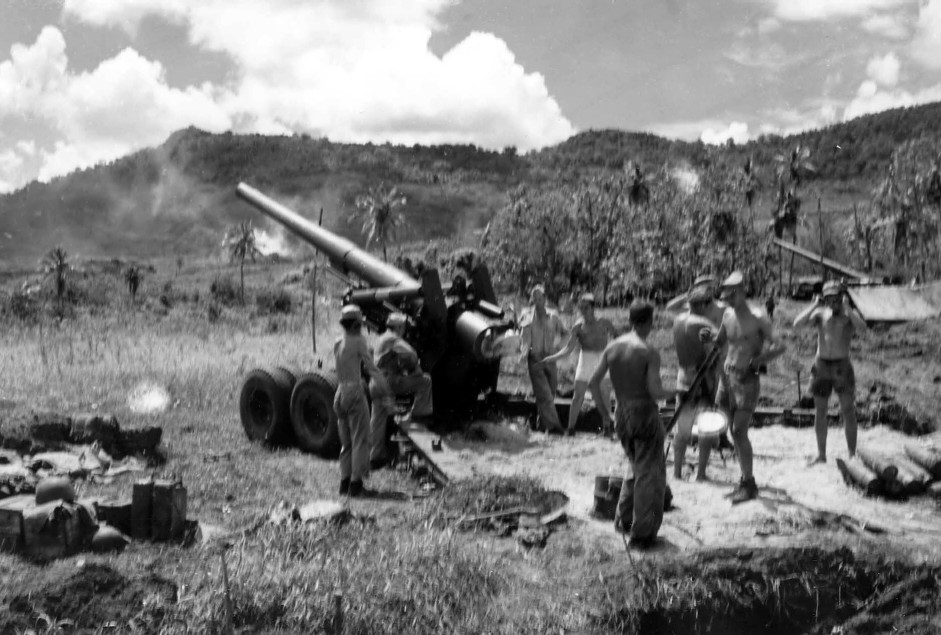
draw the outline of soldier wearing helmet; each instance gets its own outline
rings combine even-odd
[[[388,390],[385,378],[374,362],[362,332],[363,315],[359,307],[353,304],[342,307],[340,322],[345,334],[335,342],[334,351],[338,387],[334,401],[334,407],[338,420],[338,429],[341,443],[340,462],[341,481],[339,491],[340,495],[361,496],[368,494],[363,482],[368,473],[368,459],[369,411],[362,374],[363,370],[383,389]]]

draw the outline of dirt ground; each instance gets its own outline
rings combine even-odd
[[[831,544],[862,548],[879,548],[881,552],[908,555],[921,562],[941,562],[941,510],[933,499],[923,496],[901,501],[867,497],[844,483],[835,461],[847,455],[841,426],[830,427],[829,463],[808,467],[808,460],[816,453],[813,429],[775,425],[752,430],[751,437],[755,453],[755,475],[761,492],[757,500],[733,506],[727,497],[741,475],[736,458],[727,451],[724,457],[715,452],[709,461],[709,483],[696,483],[691,476],[698,456],[695,448],[689,449],[683,481],[672,478],[672,454],[668,460],[669,484],[673,492],[675,509],[665,514],[660,548],[638,557],[656,557],[657,552],[692,552],[709,549]],[[619,443],[586,433],[567,439],[531,431],[523,424],[472,423],[467,432],[446,435],[441,452],[433,452],[433,458],[453,480],[482,475],[526,475],[538,479],[548,488],[564,492],[570,498],[567,512],[571,521],[620,543],[611,523],[593,518],[595,475],[624,476],[629,467]],[[881,425],[859,431],[859,447],[904,454],[903,444],[912,438]]]

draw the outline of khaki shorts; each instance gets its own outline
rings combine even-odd
[[[727,366],[720,379],[716,400],[717,404],[731,414],[742,411],[754,412],[757,407],[760,390],[759,376],[746,370],[735,369]]]
[[[811,369],[810,392],[817,397],[829,397],[833,391],[838,395],[855,394],[855,375],[853,366],[849,359],[829,360],[816,358]]]

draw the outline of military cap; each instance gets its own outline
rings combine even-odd
[[[340,322],[356,322],[361,323],[363,320],[363,315],[361,309],[356,305],[345,305],[341,310]]]
[[[842,286],[837,280],[831,280],[824,283],[822,290],[822,297],[835,296],[839,295],[843,292]]]
[[[707,302],[713,299],[713,291],[708,283],[701,283],[703,284],[694,285],[688,295],[688,301],[692,303],[699,302]]]
[[[584,292],[579,298],[579,303],[585,302],[593,304],[595,303],[595,298],[593,294],[589,292]]]
[[[722,283],[721,287],[729,287],[742,286],[744,279],[743,274],[739,271],[733,271]]]

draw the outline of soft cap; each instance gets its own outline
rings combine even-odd
[[[724,287],[729,287],[742,286],[744,278],[741,271],[733,271],[723,282],[721,286]]]
[[[356,305],[347,305],[341,308],[340,322],[356,322],[361,323],[363,320],[363,315],[361,309]]]

